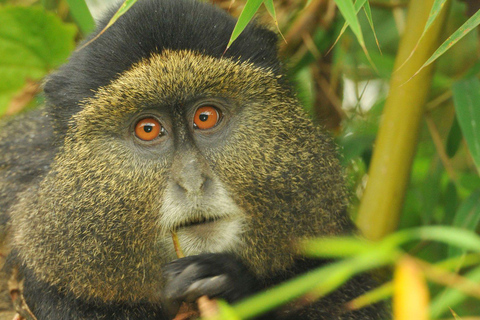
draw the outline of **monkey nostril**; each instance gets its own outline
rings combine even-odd
[[[208,189],[211,182],[209,177],[202,175],[200,175],[196,177],[191,177],[179,179],[176,180],[175,183],[178,189],[183,192],[189,194],[198,194],[203,193]]]

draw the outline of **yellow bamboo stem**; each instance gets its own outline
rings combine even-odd
[[[427,67],[415,77],[411,78],[434,52],[438,45],[441,32],[447,13],[448,2],[418,46],[415,53],[403,67],[397,70],[409,57],[423,31],[434,0],[411,0],[409,5],[406,29],[400,44],[395,63],[394,72],[390,81],[390,92],[386,101],[369,171],[367,185],[361,202],[357,219],[357,224],[366,237],[373,240],[377,240],[394,231],[397,227],[410,174],[427,97],[431,85],[432,73],[432,66]]]

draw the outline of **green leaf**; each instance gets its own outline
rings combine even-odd
[[[477,190],[470,195],[462,204],[456,213],[453,222],[453,226],[461,228],[466,230],[475,231],[480,222],[480,190]],[[449,257],[452,257],[460,255],[466,251],[456,247],[449,247]]]
[[[463,134],[468,146],[473,159],[479,172],[480,172],[480,80],[475,77],[465,78],[454,83],[452,87],[453,95],[457,118]]]
[[[218,308],[218,315],[213,317],[202,317],[203,320],[241,320],[241,319],[235,312],[231,305],[229,305],[226,301],[222,300],[216,300],[216,301]]]
[[[335,46],[350,24],[348,20],[344,17],[345,18],[345,22],[340,32],[329,51]],[[358,14],[358,13],[364,4],[368,2],[365,0],[358,0],[360,1],[356,1],[354,5],[355,15]]]
[[[428,240],[441,242],[475,252],[480,252],[480,236],[470,231],[454,227],[440,226],[427,226],[423,227],[403,230],[395,233],[389,236],[382,241],[393,246],[397,246],[415,240]]]
[[[375,40],[377,46],[380,52],[381,53],[382,53],[381,49],[377,36],[374,25],[371,10],[370,5],[368,1],[366,1],[364,6],[363,7],[368,21],[373,33]]]
[[[313,115],[313,110],[315,102],[315,88],[314,81],[311,68],[306,67],[296,73],[294,82],[296,90],[298,97],[304,108],[309,114]]]
[[[66,0],[69,6],[71,14],[78,25],[83,34],[87,34],[94,30],[95,24],[94,20],[91,14],[87,5],[84,0]]]
[[[366,133],[365,134],[361,133],[356,133],[358,134],[350,135],[341,139],[339,143],[343,149],[342,156],[343,154],[342,163],[345,165],[350,161],[355,158],[359,157],[367,151],[370,151],[374,143],[376,137],[374,134]]]
[[[226,49],[228,49],[243,31],[251,20],[260,7],[264,0],[247,0],[247,1],[238,19],[233,31]]]
[[[276,15],[274,4],[273,0],[264,0],[264,2],[263,2],[268,12],[274,21],[274,22],[279,33],[285,42],[287,42],[286,41],[279,27]]]
[[[315,257],[333,257],[337,258],[354,256],[365,252],[374,249],[376,245],[370,242],[353,237],[327,237],[325,238],[319,238],[305,241],[301,245],[303,253],[308,256]]]
[[[336,289],[350,278],[356,274],[385,265],[392,262],[390,253],[383,250],[378,250],[374,249],[352,258],[329,264],[320,268],[311,271],[268,290],[247,298],[233,305],[236,314],[243,319],[254,317],[310,292],[318,296],[324,295]]]
[[[416,73],[417,74],[424,68],[432,63],[442,55],[454,45],[468,33],[475,28],[480,24],[480,9],[471,17],[458,29],[446,40],[444,42],[432,55],[422,66]]]
[[[0,80],[0,115],[4,113],[12,97],[23,88],[27,79],[37,81],[44,77],[48,72],[65,62],[75,45],[75,37],[78,29],[73,25],[64,23],[55,15],[46,11],[41,7],[18,7],[6,6],[0,8]]]
[[[124,14],[139,0],[125,0],[114,15],[110,20],[106,26],[93,38],[81,46],[78,50],[80,50],[87,46],[98,38],[110,27]],[[77,1],[75,0],[70,0],[73,1]]]
[[[363,36],[358,18],[356,14],[364,4],[366,0],[358,0],[355,4],[355,6],[351,0],[334,0],[337,6],[345,20],[352,30],[357,38],[358,41],[362,48],[366,51],[365,44]]]
[[[461,142],[463,138],[460,126],[458,122],[457,117],[455,117],[447,138],[446,148],[446,152],[449,158],[453,158],[457,152],[461,144]]]
[[[436,295],[432,300],[430,306],[430,312],[432,319],[440,317],[442,314],[461,302],[466,299],[465,293],[461,292],[454,288],[447,288]],[[480,283],[480,267],[478,267],[463,276],[468,279],[474,283]]]
[[[433,4],[428,17],[426,24],[422,33],[410,54],[407,58],[398,69],[401,69],[410,59],[416,51],[421,41],[443,8],[445,4],[446,0],[435,0],[434,4]],[[423,67],[417,72],[418,73]]]
[[[339,35],[331,47],[329,51],[330,52],[336,44],[348,26],[350,26],[356,37],[358,42],[360,45],[369,62],[375,71],[378,72],[375,64],[373,60],[372,60],[366,47],[357,14],[367,1],[365,0],[357,0],[354,5],[350,0],[334,0],[341,13],[345,20],[345,23]]]
[[[424,36],[431,26],[443,8],[447,0],[435,0],[434,4],[432,6],[429,16],[422,34],[417,42],[417,45]]]

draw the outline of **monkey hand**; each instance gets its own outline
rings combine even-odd
[[[167,265],[164,270],[165,284],[162,295],[163,303],[166,313],[172,317],[177,313],[182,302],[194,302],[200,297],[205,295],[211,298],[217,297],[232,302],[241,298],[253,292],[256,283],[254,275],[248,270],[240,260],[231,254],[223,253],[212,253],[186,257],[176,260]]]

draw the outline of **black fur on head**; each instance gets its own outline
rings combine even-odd
[[[53,114],[56,121],[56,130],[64,131],[71,116],[80,110],[79,102],[92,96],[97,89],[108,84],[133,65],[141,60],[166,49],[175,50],[190,50],[218,58],[224,57],[242,61],[248,61],[256,65],[270,70],[277,74],[281,72],[281,67],[277,57],[277,37],[273,32],[251,23],[229,49],[225,51],[236,20],[222,10],[207,3],[191,0],[142,0],[133,5],[127,13],[122,16],[103,34],[85,47],[73,53],[68,63],[48,78],[44,88],[49,106],[55,110]],[[85,43],[97,35],[107,24],[118,8],[112,8],[98,24],[95,32],[86,39]]]

